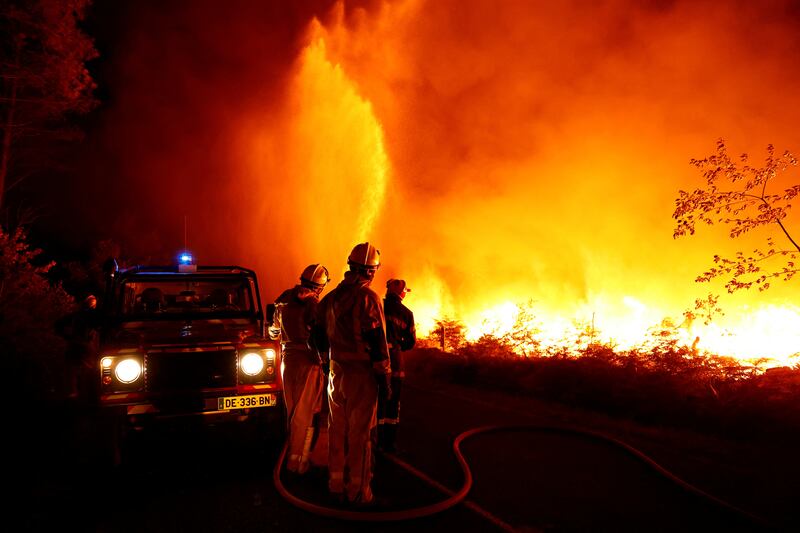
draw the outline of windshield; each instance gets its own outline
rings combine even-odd
[[[121,305],[118,312],[124,317],[133,318],[157,317],[161,318],[178,317],[185,315],[220,315],[225,316],[249,314],[254,311],[253,295],[250,280],[246,278],[213,278],[149,279],[136,278],[123,282],[121,289]]]

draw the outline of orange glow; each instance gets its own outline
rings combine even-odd
[[[795,326],[800,319],[800,307],[763,305],[730,318],[724,317],[706,326],[700,319],[688,325],[682,317],[672,319],[675,335],[681,346],[692,346],[697,338],[696,350],[713,354],[731,354],[744,361],[752,362],[763,357],[771,357],[764,367],[798,364],[800,333]],[[633,297],[625,296],[619,306],[604,305],[598,300],[593,309],[604,309],[603,313],[592,313],[589,306],[575,310],[575,314],[563,315],[532,309],[536,316],[529,323],[529,330],[538,332],[534,337],[542,342],[542,348],[566,348],[576,354],[587,345],[588,335],[581,339],[577,338],[579,331],[594,332],[593,342],[609,344],[623,350],[647,347],[647,332],[661,323],[665,317],[662,310],[650,309]],[[465,321],[467,327],[466,340],[475,340],[485,334],[501,337],[511,332],[519,314],[519,308],[515,303],[507,302],[490,308],[479,310]],[[438,314],[433,313],[430,320],[421,328],[429,333]],[[769,339],[769,346],[765,348],[763,339]]]
[[[717,138],[724,137],[731,152],[749,152],[752,162],[762,158],[766,144],[800,153],[800,108],[795,102],[800,86],[798,15],[790,2],[724,2],[615,0],[597,3],[573,0],[547,2],[476,0],[377,0],[351,3],[249,2],[221,14],[216,3],[130,10],[144,30],[131,32],[122,57],[109,152],[119,158],[125,193],[135,197],[128,233],[142,240],[143,257],[156,245],[183,245],[183,216],[188,214],[190,245],[201,262],[240,263],[258,269],[263,299],[270,302],[312,262],[327,265],[335,285],[352,245],[367,239],[381,250],[383,263],[373,286],[381,294],[388,278],[404,278],[413,290],[406,299],[425,334],[441,316],[464,320],[471,339],[485,332],[503,333],[514,323],[519,303],[533,300],[534,325],[545,344],[574,343],[577,333],[593,321],[597,339],[626,347],[646,342],[649,330],[670,317],[683,343],[723,355],[775,357],[770,365],[795,363],[799,342],[798,278],[762,293],[725,294],[722,286],[694,283],[716,252],[728,256],[760,246],[767,234],[760,231],[732,241],[721,227],[702,227],[694,237],[674,240],[672,214],[678,190],[702,186],[702,178],[688,160],[713,154]],[[684,323],[683,312],[711,292],[722,295],[718,303],[726,313],[708,325]],[[799,182],[797,169],[785,179]]]
[[[293,120],[291,135],[296,139],[291,145],[297,153],[294,157],[299,165],[294,166],[308,182],[309,192],[345,211],[349,219],[344,223],[354,227],[348,241],[361,242],[369,237],[383,202],[386,187],[388,162],[383,143],[383,134],[369,103],[361,98],[338,64],[333,64],[327,59],[322,27],[315,23],[310,30],[312,40],[300,58],[301,66],[297,76],[293,97],[296,114]]]
[[[711,228],[691,240],[673,241],[671,212],[678,189],[700,186],[701,180],[687,159],[711,153],[719,134],[731,135],[757,158],[767,142],[800,142],[792,122],[800,116],[763,96],[761,86],[745,82],[748,59],[755,62],[763,75],[799,88],[797,75],[787,80],[779,64],[740,45],[737,31],[771,39],[775,47],[797,40],[787,27],[761,32],[746,16],[711,7],[703,14],[686,1],[663,11],[640,6],[587,10],[574,6],[512,4],[498,11],[492,2],[410,2],[386,2],[369,12],[356,9],[346,15],[340,4],[326,24],[327,52],[371,104],[385,129],[386,149],[394,173],[383,214],[374,228],[385,258],[381,276],[406,278],[414,290],[408,301],[425,335],[442,316],[456,317],[466,323],[468,340],[486,333],[502,335],[513,327],[519,304],[533,298],[534,327],[544,346],[574,346],[578,332],[594,324],[595,342],[609,342],[621,349],[643,346],[650,330],[669,317],[681,343],[705,351],[747,359],[771,356],[768,366],[795,363],[800,347],[800,314],[789,287],[778,287],[769,293],[724,295],[719,302],[725,313],[706,326],[699,319],[688,325],[682,315],[700,295],[725,290],[693,282],[715,254],[750,247],[763,234],[733,242]],[[753,116],[737,111],[745,101]],[[770,116],[769,128],[764,128],[762,116]]]
[[[265,223],[252,228],[252,249],[260,250],[259,266],[274,272],[272,265],[278,262],[286,284],[294,282],[305,264],[319,261],[335,272],[338,265],[344,268],[348,251],[355,243],[372,239],[374,226],[384,203],[389,173],[389,162],[384,148],[383,131],[372,110],[372,106],[359,95],[355,86],[340,66],[328,59],[324,28],[314,20],[307,31],[308,42],[299,56],[288,88],[284,111],[276,116],[257,115],[250,125],[242,129],[243,170],[257,197],[263,198],[262,211],[256,216]],[[264,229],[269,235],[268,242],[283,243],[276,246],[264,246]]]

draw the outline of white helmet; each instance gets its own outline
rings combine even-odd
[[[411,292],[411,290],[407,285],[406,281],[401,279],[389,279],[386,284],[387,290],[387,294],[393,294],[397,295],[402,299],[406,293]]]
[[[329,272],[322,264],[312,264],[305,268],[301,275],[300,280],[302,285],[314,289],[321,289],[325,287],[329,281]]]
[[[380,251],[375,247],[367,242],[364,242],[356,245],[352,250],[348,258],[348,264],[359,269],[368,270],[377,270],[380,265]]]

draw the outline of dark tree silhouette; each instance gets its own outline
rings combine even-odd
[[[0,7],[0,195],[0,208],[8,191],[41,168],[42,150],[32,150],[29,158],[19,157],[22,140],[41,139],[45,134],[63,137],[75,133],[66,126],[70,115],[90,111],[97,103],[92,95],[95,85],[86,67],[86,62],[98,56],[92,41],[78,26],[91,0],[9,0]]]
[[[457,350],[460,347],[465,344],[465,325],[460,321],[446,317],[435,321],[435,327],[431,333],[431,337],[436,340],[439,347],[445,352]]]
[[[57,321],[74,309],[74,301],[59,284],[51,283],[46,277],[54,263],[41,264],[38,258],[42,251],[29,248],[25,240],[25,234],[21,229],[9,234],[0,229],[0,349],[4,362],[11,370],[12,384],[26,386],[31,389],[44,388],[48,390],[60,387],[64,350],[64,340],[57,335],[55,327]]]
[[[685,310],[683,314],[685,320],[684,324],[690,327],[695,320],[702,319],[705,325],[710,325],[717,316],[722,316],[725,314],[722,309],[718,304],[719,296],[709,292],[708,297],[695,299],[694,308]]]
[[[513,350],[519,354],[528,357],[539,351],[541,346],[541,341],[538,337],[541,332],[534,310],[534,301],[530,300],[523,304],[517,304],[518,311],[515,320],[514,324],[509,332],[502,336],[502,340]]]
[[[713,266],[696,278],[697,282],[707,282],[720,277],[727,278],[725,286],[730,293],[755,286],[762,291],[769,288],[771,281],[777,279],[788,281],[799,271],[796,262],[800,247],[791,234],[787,219],[793,201],[800,193],[800,185],[794,185],[779,191],[774,190],[778,176],[797,164],[797,159],[788,151],[777,157],[772,145],[767,146],[767,156],[763,166],[750,166],[748,154],[742,154],[736,161],[728,155],[724,139],[717,142],[716,153],[702,159],[692,159],[691,164],[699,169],[706,181],[706,186],[690,192],[680,190],[673,217],[678,222],[673,234],[675,238],[695,233],[697,223],[726,225],[731,238],[737,238],[757,228],[764,226],[776,227],[778,240],[771,236],[766,239],[766,246],[754,249],[751,254],[739,250],[734,257],[713,256]]]

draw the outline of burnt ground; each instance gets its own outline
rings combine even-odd
[[[247,427],[165,427],[135,438],[131,459],[123,468],[109,469],[98,464],[94,422],[83,410],[60,403],[29,408],[30,416],[7,422],[12,486],[7,518],[8,530],[147,531],[499,531],[498,526],[463,505],[434,516],[396,523],[351,523],[312,515],[283,502],[272,483],[272,468],[282,443],[260,441]],[[788,530],[800,529],[795,503],[800,491],[800,466],[796,460],[796,443],[765,441],[755,434],[748,438],[730,439],[700,431],[638,424],[556,404],[412,377],[404,393],[399,457],[450,489],[458,489],[463,479],[452,452],[452,440],[465,429],[488,424],[567,425],[602,432],[629,443],[687,482]],[[476,480],[468,499],[515,529],[528,531],[763,531],[767,527],[685,490],[622,448],[596,439],[556,433],[519,431],[478,436],[464,443],[463,450]],[[388,460],[378,457],[374,487],[387,510],[437,502],[443,494]],[[314,469],[306,478],[285,480],[292,492],[319,503],[326,503],[323,469]]]

